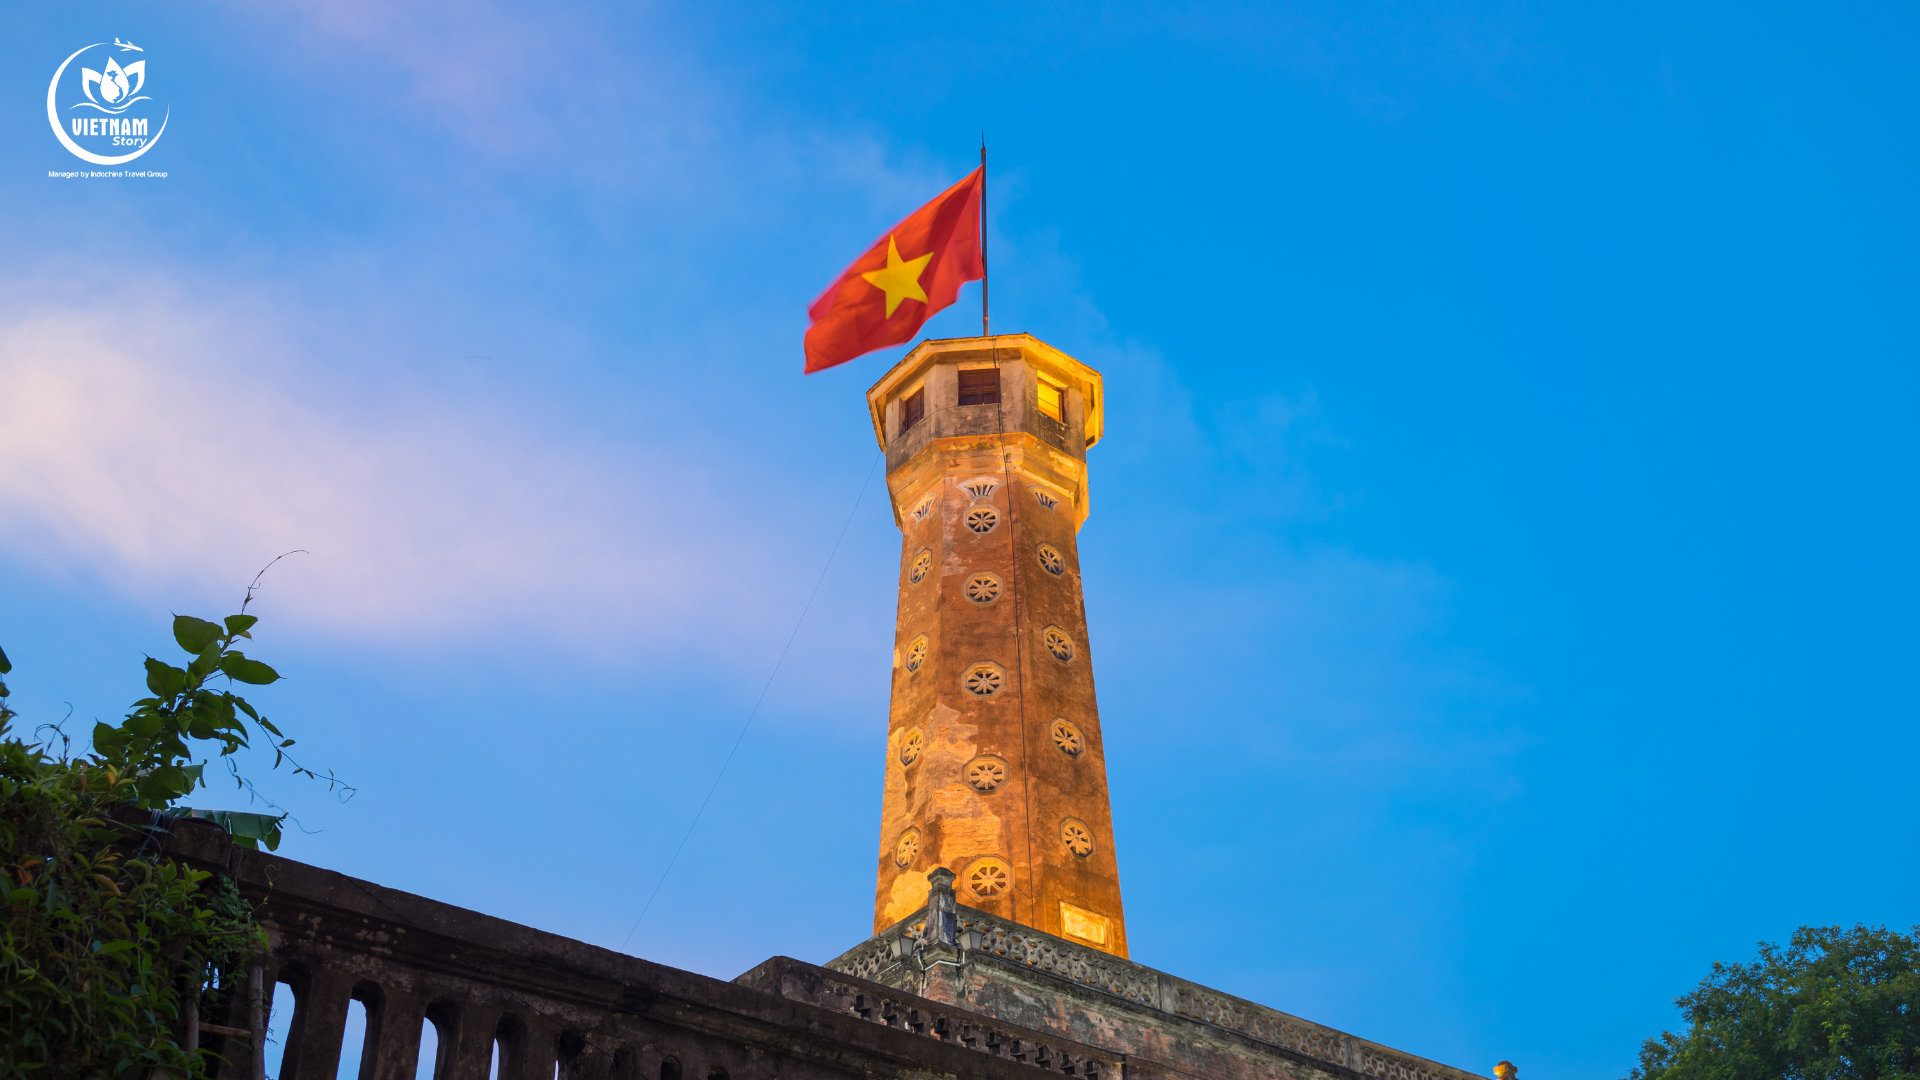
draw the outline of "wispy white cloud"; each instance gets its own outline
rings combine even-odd
[[[96,574],[135,594],[234,594],[252,569],[279,552],[302,547],[312,555],[275,571],[273,594],[287,615],[357,637],[391,639],[425,632],[455,640],[504,625],[538,625],[537,637],[572,640],[612,631],[625,641],[671,644],[691,625],[757,639],[748,599],[762,580],[742,547],[738,506],[679,448],[555,429],[504,400],[449,400],[401,378],[330,385],[292,334],[296,321],[242,302],[212,307],[149,294],[143,302],[117,296],[99,305],[59,305],[0,313],[0,383],[8,387],[7,421],[0,425],[0,501],[9,524],[0,540],[9,557],[59,572]]]

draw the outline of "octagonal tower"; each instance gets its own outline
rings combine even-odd
[[[903,539],[875,921],[876,933],[921,909],[927,901],[929,869],[944,865],[958,874],[955,890],[961,903],[1125,957],[1127,950],[1103,752],[1075,540],[1088,512],[1086,450],[1101,437],[1102,381],[1098,372],[1027,334],[923,341],[867,392],[870,412],[887,461],[888,486]]]

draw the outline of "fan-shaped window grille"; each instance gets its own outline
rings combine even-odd
[[[976,573],[969,578],[965,586],[965,594],[970,601],[979,604],[987,604],[995,600],[1000,593],[1001,583],[997,577],[988,573]]]
[[[1004,681],[1004,673],[998,666],[990,663],[978,663],[969,668],[964,678],[964,685],[967,691],[977,696],[985,697],[994,695],[1002,688]]]
[[[1043,630],[1042,639],[1043,645],[1054,658],[1063,663],[1071,661],[1075,655],[1075,645],[1071,638],[1060,627],[1050,626]]]
[[[913,510],[911,515],[915,521],[922,521],[931,513],[936,501],[936,495],[930,493],[922,499]]]
[[[894,860],[897,866],[904,869],[912,865],[920,851],[920,836],[918,828],[910,828],[901,834],[896,843],[894,854]]]
[[[925,579],[931,568],[933,559],[930,549],[923,549],[914,556],[910,565],[909,576],[910,584],[916,585]]]
[[[983,499],[989,497],[996,488],[997,483],[989,479],[978,479],[967,483],[962,487],[973,499]]]
[[[1091,831],[1085,823],[1073,818],[1063,820],[1061,828],[1061,837],[1064,844],[1074,855],[1084,858],[1090,854],[1094,846],[1094,839]]]
[[[992,531],[998,523],[998,514],[996,509],[991,506],[977,506],[969,509],[965,516],[966,526],[972,531],[978,534],[982,534]]]
[[[966,889],[977,898],[988,899],[998,896],[1007,890],[1011,882],[1011,874],[1006,865],[998,859],[987,858],[976,861],[968,871],[966,877]]]
[[[1051,725],[1051,735],[1058,749],[1070,756],[1076,757],[1083,752],[1085,743],[1078,727],[1064,718],[1056,718]]]
[[[924,748],[925,742],[925,733],[923,728],[916,726],[907,731],[900,742],[899,759],[903,766],[912,766],[917,762]]]
[[[1054,576],[1060,576],[1064,571],[1064,559],[1061,553],[1050,544],[1042,543],[1037,548],[1038,558],[1044,570]]]
[[[985,793],[994,791],[1004,782],[1008,774],[1008,767],[1004,760],[991,756],[981,756],[968,763],[963,770],[963,774],[968,783],[979,791]]]
[[[1056,508],[1058,501],[1054,496],[1044,490],[1036,489],[1035,492],[1036,499],[1043,508],[1050,510]]]

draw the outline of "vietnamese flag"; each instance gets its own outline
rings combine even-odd
[[[984,176],[983,166],[895,226],[839,276],[808,309],[813,323],[805,336],[805,373],[818,372],[874,350],[910,340],[932,314],[954,303],[961,284],[984,277],[979,225]]]

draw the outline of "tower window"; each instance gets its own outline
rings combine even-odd
[[[968,369],[958,371],[960,405],[998,404],[1000,400],[999,370],[995,368]]]
[[[1041,378],[1038,382],[1037,393],[1037,400],[1039,411],[1054,420],[1064,422],[1063,397],[1062,388]]]
[[[912,428],[924,418],[925,395],[923,386],[902,400],[901,429],[902,433]]]

